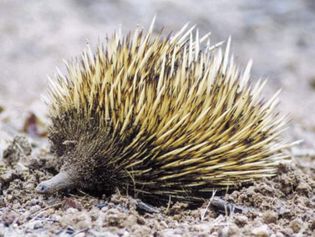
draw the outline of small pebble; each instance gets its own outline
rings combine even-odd
[[[75,214],[79,212],[78,209],[70,207],[71,208],[66,209],[65,213],[66,212],[68,214]]]
[[[137,224],[137,217],[134,215],[129,215],[124,222],[125,227],[126,226],[130,226],[130,227],[136,224]]]
[[[141,225],[144,225],[146,222],[144,217],[140,216],[138,216],[137,219],[137,223]]]
[[[244,215],[243,215],[239,214],[241,215],[237,215],[233,218],[235,218],[235,223],[239,226],[241,227],[247,224],[248,222],[248,217]]]
[[[276,223],[278,219],[278,214],[276,212],[272,211],[267,211],[265,212],[264,212],[262,216],[264,223],[268,224],[272,223]]]
[[[238,227],[236,226],[238,225],[233,224],[229,224],[229,225],[225,227],[221,230],[220,229],[219,236],[222,237],[236,237],[240,236],[240,231]]]
[[[92,221],[96,221],[100,215],[100,213],[99,209],[95,208],[94,208],[90,210],[89,214],[91,218]]]
[[[30,182],[31,183],[27,183],[24,187],[24,189],[30,191],[34,189],[35,188],[35,184]]]
[[[305,182],[300,182],[297,187],[296,190],[301,194],[307,195],[310,191],[311,193],[312,187],[311,189],[310,185]]]
[[[34,205],[36,206],[33,206],[29,209],[31,213],[34,213],[40,210],[42,208],[38,205]]]
[[[0,208],[3,207],[7,206],[6,205],[5,200],[3,196],[0,196]]]
[[[61,216],[56,214],[52,214],[51,216],[51,220],[58,222],[63,218]]]
[[[252,234],[256,237],[269,237],[270,235],[270,231],[268,226],[267,225],[264,225],[257,227],[252,230]]]
[[[91,222],[88,220],[82,220],[78,222],[77,221],[76,225],[78,229],[84,229],[91,228]]]
[[[294,219],[293,221],[291,221],[289,226],[290,226],[294,233],[298,233],[300,231],[303,224],[303,222],[299,219],[298,218]]]
[[[10,170],[7,171],[3,174],[0,176],[0,181],[3,183],[7,183],[11,181],[12,181],[13,177],[13,172]]]
[[[38,229],[43,228],[43,224],[42,221],[38,221],[34,224],[33,229]]]
[[[4,224],[5,226],[9,226],[14,222],[17,217],[17,214],[15,212],[11,211],[7,211],[3,213],[1,220]]]

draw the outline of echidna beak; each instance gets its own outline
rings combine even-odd
[[[65,189],[73,187],[73,183],[74,184],[71,180],[69,176],[66,172],[62,172],[60,173],[48,180],[41,182],[36,188],[36,192],[43,194],[49,194],[64,190]]]

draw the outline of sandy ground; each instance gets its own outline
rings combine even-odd
[[[4,157],[0,162],[0,236],[185,236],[315,236],[315,198],[314,193],[315,145],[315,5],[313,0],[261,1],[244,0],[232,1],[187,1],[143,1],[139,0],[97,1],[80,0],[76,1],[36,1],[0,0],[0,38],[1,42],[0,65],[0,158]],[[267,97],[282,87],[280,112],[290,114],[291,122],[287,135],[290,140],[304,139],[304,143],[292,150],[293,158],[293,165],[289,167],[280,167],[278,176],[270,180],[263,180],[252,186],[227,194],[224,200],[251,208],[240,213],[221,214],[205,201],[203,206],[193,208],[181,203],[176,203],[169,206],[155,207],[153,213],[140,209],[138,200],[117,194],[111,197],[96,198],[80,192],[49,197],[40,196],[34,193],[34,188],[39,181],[55,173],[55,168],[46,137],[34,136],[34,123],[42,133],[49,122],[46,113],[46,106],[39,99],[47,87],[47,75],[54,75],[56,66],[64,70],[62,59],[77,57],[88,42],[93,46],[121,24],[125,33],[139,24],[145,27],[149,25],[154,15],[157,15],[156,29],[166,26],[167,30],[177,30],[187,22],[196,23],[203,34],[211,30],[213,42],[224,40],[231,34],[233,41],[232,50],[238,63],[243,67],[250,58],[254,59],[253,79],[268,78],[268,86],[264,93]],[[32,113],[43,123],[33,122]],[[25,138],[15,137],[22,134]]]

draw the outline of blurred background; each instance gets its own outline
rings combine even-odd
[[[254,79],[261,78],[266,78],[269,82],[265,92],[268,96],[282,87],[280,110],[285,113],[289,113],[291,118],[291,126],[288,133],[291,140],[298,139],[304,139],[304,146],[308,148],[315,148],[315,15],[315,0],[288,0],[284,1],[272,0],[238,0],[234,1],[224,0],[179,0],[106,0],[48,0],[44,1],[32,0],[25,1],[17,0],[0,0],[0,107],[3,111],[0,115],[0,122],[9,124],[17,129],[22,128],[26,114],[32,112],[41,117],[45,117],[46,108],[40,98],[47,86],[47,75],[54,75],[56,65],[63,70],[63,59],[70,59],[79,55],[88,41],[93,47],[108,34],[110,35],[118,26],[122,24],[123,32],[127,32],[134,29],[138,25],[148,27],[153,17],[157,14],[156,27],[157,31],[165,26],[165,32],[178,30],[186,23],[196,24],[202,33],[212,32],[212,43],[224,40],[230,35],[232,36],[232,51],[238,64],[244,68],[249,58],[254,60],[252,75]]]

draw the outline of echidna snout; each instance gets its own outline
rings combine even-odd
[[[42,182],[36,187],[36,191],[39,193],[44,194],[51,194],[56,192],[61,191],[68,188],[72,188],[75,186],[75,182],[72,181],[69,175],[65,172],[60,172],[60,173],[48,180]]]
[[[92,189],[98,192],[111,192],[117,188],[125,193],[149,197],[199,198],[208,195],[217,189],[226,189],[264,177],[274,176],[277,172],[279,163],[289,160],[290,156],[286,149],[294,144],[283,139],[282,134],[287,125],[287,118],[276,112],[276,107],[279,101],[278,92],[268,100],[260,96],[266,82],[259,80],[255,83],[250,81],[251,61],[242,72],[234,63],[233,57],[229,57],[230,41],[229,39],[224,53],[218,46],[211,46],[207,35],[200,37],[199,32],[184,26],[179,32],[169,37],[153,36],[151,27],[147,34],[138,28],[133,35],[122,36],[119,32],[107,39],[106,44],[100,44],[94,54],[89,49],[83,53],[81,58],[67,64],[67,75],[58,74],[56,79],[51,82],[47,100],[52,125],[48,131],[53,150],[63,163],[60,174],[40,184],[36,190],[40,193],[51,193],[71,187]]]

